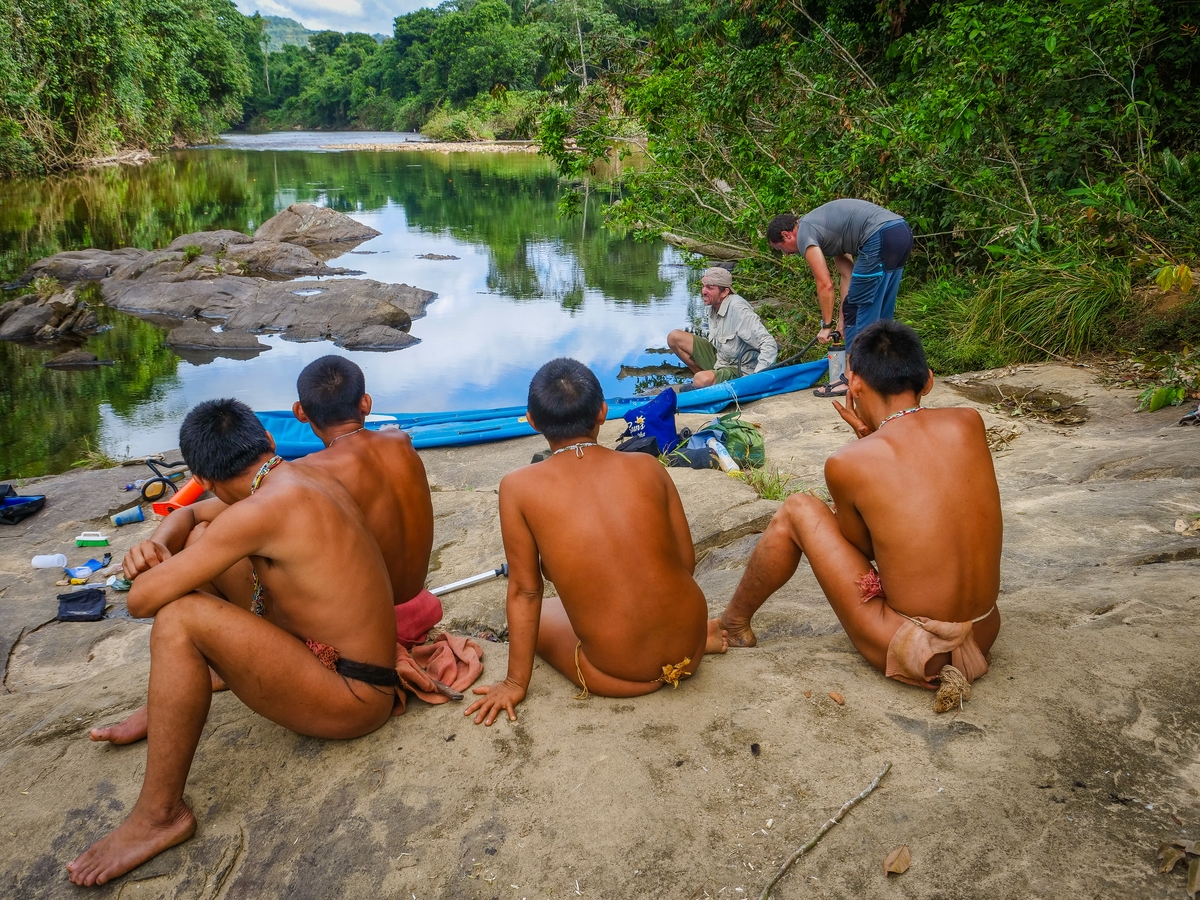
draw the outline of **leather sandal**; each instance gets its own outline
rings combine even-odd
[[[838,379],[838,381],[820,386],[813,391],[813,395],[819,398],[838,398],[846,396],[848,392],[848,382],[844,377]]]

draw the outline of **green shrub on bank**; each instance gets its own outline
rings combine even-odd
[[[420,126],[421,133],[434,140],[447,141],[492,140],[529,140],[536,134],[538,115],[541,105],[541,95],[536,92],[497,92],[497,96],[481,95],[461,111],[440,107]]]

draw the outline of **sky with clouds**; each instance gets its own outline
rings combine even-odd
[[[265,16],[280,16],[293,19],[313,30],[333,30],[344,32],[382,33],[390,35],[393,30],[393,19],[397,16],[434,3],[421,0],[235,0],[237,6],[243,14],[251,15],[256,11]]]

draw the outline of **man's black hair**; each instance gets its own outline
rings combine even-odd
[[[193,474],[212,481],[228,481],[240,475],[263,455],[273,452],[266,430],[249,406],[235,399],[226,398],[202,402],[189,411],[180,429],[180,447],[184,458]]]
[[[594,373],[582,363],[570,358],[557,358],[543,365],[531,380],[528,396],[528,410],[538,428],[548,440],[562,440],[589,435],[594,427],[604,400],[601,386]]]
[[[794,230],[799,219],[794,214],[780,214],[771,219],[767,227],[767,239],[770,244],[775,244],[780,243],[783,239],[782,232]]]
[[[311,422],[321,429],[348,422],[362,422],[360,404],[365,392],[365,379],[361,368],[348,359],[335,355],[326,355],[307,365],[300,374],[297,381],[297,388],[300,405]]]
[[[849,368],[871,388],[885,398],[910,391],[921,395],[929,376],[929,367],[920,338],[911,327],[892,320],[879,320],[865,327],[854,338],[850,351]]]

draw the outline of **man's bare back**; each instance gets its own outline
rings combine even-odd
[[[414,597],[424,588],[433,543],[433,510],[425,468],[408,435],[397,428],[383,431],[364,431],[347,434],[323,450],[304,457],[299,463],[323,469],[344,486],[363,513],[368,527],[382,551],[391,580],[395,604],[401,604]]]
[[[502,709],[515,721],[515,705],[523,699],[531,677],[535,652],[587,692],[613,697],[645,695],[696,671],[704,652],[724,652],[725,644],[720,627],[706,625],[707,603],[693,576],[695,557],[688,524],[675,486],[658,460],[643,454],[623,454],[595,445],[607,412],[596,376],[576,360],[558,359],[544,365],[531,382],[528,417],[532,426],[546,435],[553,453],[548,460],[510,472],[501,482],[499,496],[501,526],[509,572],[507,608],[510,642],[508,676],[504,682],[474,689],[483,696],[463,713],[489,726]],[[544,577],[552,582],[559,596],[543,599]]]
[[[552,582],[589,661],[615,678],[638,682],[655,680],[664,666],[690,657],[698,664],[696,651],[705,641],[707,605],[692,575],[695,557],[687,523],[675,486],[661,464],[646,454],[627,454],[592,446],[579,459],[572,451],[506,475],[500,486],[501,521],[507,552],[512,534],[513,551],[528,553],[530,539],[540,559],[542,573]],[[540,581],[525,583],[531,572],[514,572],[510,553],[510,576],[520,588],[540,588]]]

